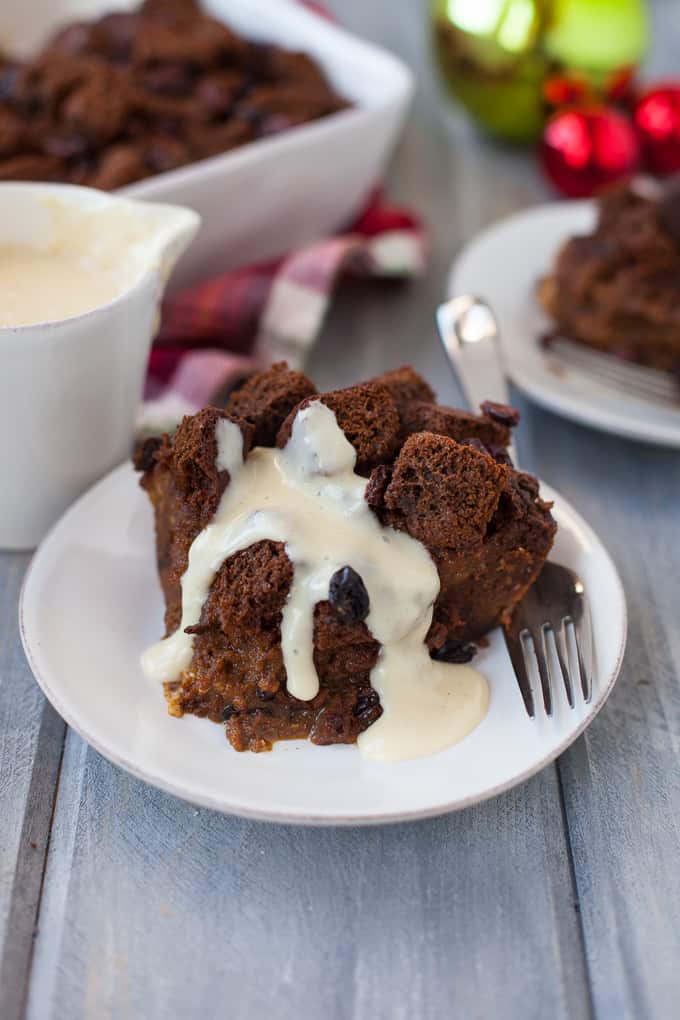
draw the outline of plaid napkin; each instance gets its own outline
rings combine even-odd
[[[192,414],[249,372],[281,358],[300,368],[318,335],[335,289],[348,277],[410,277],[421,273],[425,264],[425,244],[422,226],[410,212],[385,204],[377,191],[362,215],[349,231],[308,245],[278,260],[225,273],[164,301],[161,328],[151,353],[144,402],[137,422],[140,436],[171,430],[184,414]]]

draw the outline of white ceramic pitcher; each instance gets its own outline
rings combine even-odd
[[[159,302],[172,267],[198,231],[200,219],[193,211],[179,207],[132,201],[93,190],[65,185],[0,183],[0,244],[18,244],[46,248],[75,237],[90,263],[120,280],[119,297],[78,316],[34,325],[0,328],[0,548],[33,548],[65,508],[94,481],[129,456],[151,342],[159,322]]]

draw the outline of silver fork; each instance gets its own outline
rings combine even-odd
[[[671,374],[646,367],[633,364],[607,354],[598,352],[559,335],[550,339],[548,351],[554,354],[567,366],[609,387],[613,387],[629,396],[656,403],[670,404],[680,412],[680,386]]]
[[[560,678],[564,687],[569,708],[575,709],[578,691],[585,704],[592,698],[592,632],[589,608],[583,583],[571,569],[549,561],[514,612],[511,621],[503,627],[505,641],[526,711],[530,718],[536,718],[536,704],[530,677],[537,672],[545,715],[552,716]],[[486,302],[470,295],[463,295],[440,306],[437,311],[437,324],[447,358],[461,384],[469,404],[474,411],[485,398],[507,404],[508,390],[501,360],[496,319]]]
[[[553,715],[553,691],[561,677],[569,707],[573,709],[576,703],[575,692],[580,688],[584,703],[590,703],[592,695],[592,638],[589,612],[582,582],[574,572],[567,568],[548,561],[534,583],[516,609],[509,624],[503,627],[506,644],[528,716],[535,718],[535,706],[530,676],[534,662],[538,673],[544,708],[547,716]]]

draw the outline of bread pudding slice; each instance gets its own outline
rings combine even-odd
[[[319,394],[307,377],[281,363],[248,379],[229,399],[225,409],[207,408],[184,420],[174,435],[147,441],[136,460],[155,514],[158,569],[166,604],[165,635],[175,635],[182,619],[182,579],[188,568],[192,546],[214,519],[232,478],[217,443],[220,431],[229,430],[247,464],[275,448],[285,454],[297,425],[312,408],[323,404],[353,449],[354,469],[371,516],[389,535],[402,534],[424,547],[435,566],[438,589],[423,636],[430,657],[437,662],[461,662],[472,656],[471,642],[479,640],[513,610],[539,572],[552,545],[556,525],[533,477],[514,470],[506,451],[517,415],[511,408],[487,403],[479,416],[437,404],[427,383],[406,366],[348,389]],[[327,595],[313,605],[313,665],[318,678],[318,692],[307,700],[293,695],[282,652],[282,620],[294,581],[294,569],[283,542],[264,537],[228,556],[216,570],[195,622],[188,628],[192,641],[190,659],[178,677],[164,684],[170,714],[191,713],[225,723],[227,737],[236,750],[267,751],[278,739],[307,738],[317,744],[352,743],[381,717],[381,698],[370,682],[383,648],[368,626],[363,582],[351,564],[334,574]],[[329,556],[333,554],[333,532],[329,523]]]

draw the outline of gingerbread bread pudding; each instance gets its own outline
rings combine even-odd
[[[135,461],[155,513],[158,568],[166,606],[166,639],[147,653],[154,660],[147,672],[163,682],[170,714],[192,713],[226,725],[226,735],[236,750],[264,751],[281,739],[308,738],[316,744],[353,743],[380,719],[384,706],[378,689],[389,691],[389,669],[397,671],[414,647],[421,655],[416,675],[408,674],[413,698],[430,665],[466,663],[474,656],[474,643],[507,617],[535,579],[552,545],[556,525],[533,477],[513,469],[507,450],[517,411],[487,402],[479,415],[437,405],[429,385],[408,366],[344,390],[318,394],[310,379],[282,363],[247,379],[222,408],[209,407],[183,420],[173,437],[147,440]],[[390,606],[402,606],[409,625],[392,625]],[[442,670],[477,672],[465,666],[441,665]],[[305,514],[316,533],[305,547],[307,536]],[[309,663],[304,662],[304,643],[309,640]]]
[[[638,181],[611,191],[600,199],[597,225],[591,234],[571,238],[558,253],[552,272],[538,285],[539,302],[555,324],[555,332],[594,348],[659,370],[678,373],[680,369],[680,182],[676,179],[663,187],[650,181]]]
[[[109,190],[214,155],[345,109],[349,104],[335,92],[319,65],[308,55],[246,40],[222,23],[203,13],[195,0],[146,0],[137,11],[113,12],[97,20],[70,23],[60,30],[33,59],[22,62],[0,52],[0,180],[38,180],[68,182]]]

